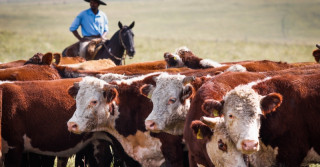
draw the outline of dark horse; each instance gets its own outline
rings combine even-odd
[[[122,60],[126,59],[125,58],[124,55],[124,51],[126,51],[126,55],[130,56],[128,57],[132,59],[135,53],[134,42],[134,35],[132,31],[132,29],[134,26],[135,22],[133,22],[128,26],[123,26],[121,22],[119,20],[118,25],[120,29],[111,37],[111,39],[103,43],[101,48],[94,57],[93,59],[96,60],[101,59],[105,59],[109,58],[110,59],[117,65],[122,65]],[[64,56],[69,56],[71,57],[78,56],[79,46],[79,42],[70,46],[65,49],[64,50],[62,54]]]

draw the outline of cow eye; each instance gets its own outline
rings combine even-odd
[[[223,151],[226,152],[227,152],[227,145],[224,143],[223,143],[221,139],[218,141],[218,148]]]
[[[176,102],[176,98],[170,98],[168,102],[168,104],[172,104]]]
[[[98,103],[97,100],[92,100],[90,103],[90,105],[96,105]]]
[[[233,115],[231,114],[229,114],[229,118],[232,119],[233,119]]]

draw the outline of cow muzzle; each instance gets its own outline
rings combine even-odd
[[[245,154],[250,154],[254,152],[257,152],[259,149],[259,142],[254,140],[243,140],[241,143],[242,152]]]
[[[157,126],[156,122],[155,122],[151,120],[146,120],[145,123],[146,130],[149,130],[153,132],[159,132],[158,126]]]
[[[78,124],[74,122],[68,122],[67,124],[68,128],[68,132],[69,131],[76,134],[80,134],[82,132],[80,132]]]

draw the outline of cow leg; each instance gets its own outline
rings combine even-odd
[[[68,162],[68,159],[70,158],[66,157],[57,157],[57,167],[66,167]]]

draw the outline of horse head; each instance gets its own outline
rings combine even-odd
[[[119,37],[121,44],[124,48],[126,52],[130,59],[133,58],[134,54],[135,54],[134,41],[134,35],[132,31],[132,27],[133,28],[135,23],[134,21],[128,26],[123,26],[121,22],[119,20],[118,25],[120,29],[119,36]]]

